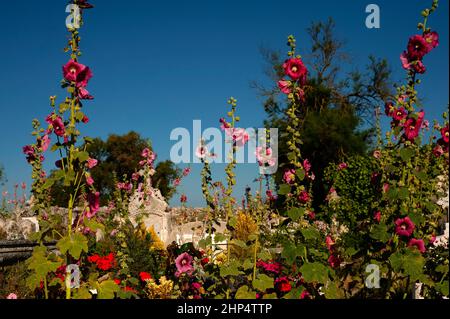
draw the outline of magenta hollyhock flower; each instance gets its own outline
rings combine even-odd
[[[340,266],[341,261],[339,257],[335,255],[330,255],[329,259],[328,257],[328,261],[329,265],[333,268],[336,268]]]
[[[89,122],[89,119],[85,114],[82,119],[82,122],[86,124],[87,123]]]
[[[436,145],[433,149],[432,151],[434,156],[437,157],[439,157],[443,155],[444,154],[444,150],[440,145]]]
[[[8,299],[12,299],[10,300],[14,299],[18,299],[18,297],[15,293],[11,293],[5,298]]]
[[[56,116],[52,121],[51,124],[56,135],[60,137],[63,137],[65,133],[65,127],[63,122],[60,116]]]
[[[378,211],[374,213],[374,220],[378,223],[380,222],[381,218],[381,213],[382,212]]]
[[[90,193],[87,195],[87,199],[89,207],[90,208],[86,211],[86,215],[88,218],[92,218],[98,211],[100,207],[100,194],[98,191],[94,193]]]
[[[387,102],[385,105],[385,114],[388,116],[393,116],[393,114],[395,110],[394,104],[391,102]]]
[[[220,127],[223,131],[230,128],[231,126],[232,125],[227,122],[226,121],[224,118],[220,118],[219,122],[221,123]]]
[[[182,203],[186,203],[187,201],[187,196],[184,194],[182,194],[180,198],[180,202]]]
[[[298,200],[302,203],[304,204],[310,201],[310,196],[308,192],[304,190],[303,190],[298,197]]]
[[[310,294],[307,290],[305,290],[303,291],[302,292],[300,296],[300,299],[310,299]]]
[[[80,84],[86,80],[86,76],[92,75],[93,74],[88,74],[88,72],[86,72],[86,66],[77,62],[73,60],[69,60],[69,62],[64,65],[63,68],[63,72],[64,78],[68,81],[73,82],[77,82],[75,83]],[[87,85],[87,80],[86,83]]]
[[[82,100],[93,100],[94,98],[85,87],[79,87],[78,90],[78,98]]]
[[[149,148],[145,148],[141,153],[141,156],[145,158],[148,158],[150,156],[151,152]]]
[[[189,175],[191,171],[191,168],[188,167],[184,169],[182,174],[184,175],[182,176],[186,176],[185,177]]]
[[[275,280],[275,285],[276,290],[282,293],[286,293],[291,291],[292,287],[290,283],[288,278],[284,276],[285,277],[280,277]]]
[[[447,126],[443,128],[440,131],[442,138],[443,141],[448,144],[449,142],[449,127]]]
[[[284,183],[290,184],[294,183],[295,179],[295,170],[293,169],[289,169],[285,171],[283,175],[283,180],[286,182]]]
[[[411,64],[411,65],[415,72],[416,72],[420,74],[424,74],[426,72],[426,68],[422,61],[418,60]]]
[[[277,200],[277,196],[273,194],[272,190],[268,189],[270,190],[266,190],[266,195],[269,201],[275,201]]]
[[[400,236],[409,237],[413,234],[415,227],[414,223],[411,220],[408,216],[404,218],[400,218],[395,221],[396,228],[395,229],[396,234]]]
[[[42,137],[41,142],[41,148],[42,152],[48,151],[47,150],[48,148],[51,142],[51,141],[48,135],[46,134]]]
[[[90,157],[87,161],[87,167],[90,169],[95,168],[93,167],[97,166],[98,162],[98,160],[91,158]]]
[[[306,173],[307,173],[311,170],[312,166],[309,161],[310,160],[306,159],[303,162],[303,167]]]
[[[185,273],[189,275],[193,274],[194,269],[192,265],[193,260],[192,256],[185,252],[180,255],[176,258],[175,263],[177,270],[176,274],[175,274],[178,278],[181,274]]]
[[[344,162],[340,163],[338,166],[338,170],[343,170],[347,168],[348,168],[348,164]]]
[[[256,266],[263,269],[267,272],[270,272],[276,275],[280,274],[281,270],[282,270],[282,266],[280,263],[276,262],[267,262],[267,263],[261,260],[259,260],[256,265],[258,265]]]
[[[175,187],[180,185],[180,180],[181,179],[177,178],[173,181],[173,186],[175,186]]]
[[[329,250],[331,251],[332,247],[335,243],[331,237],[332,236],[326,236],[326,238],[325,242],[328,249]]]
[[[424,242],[422,239],[415,239],[413,238],[409,241],[408,246],[409,247],[416,247],[421,253],[425,253],[426,250]]]
[[[291,89],[290,88],[291,82],[289,81],[284,80],[280,80],[279,82],[278,80],[278,86],[282,93],[287,94],[291,93]]]
[[[402,67],[407,70],[411,69],[411,64],[410,62],[406,51],[404,51],[400,56],[401,64],[402,62]]]
[[[138,173],[133,173],[132,176],[132,180],[134,181],[138,181],[140,177],[140,174]]]
[[[288,75],[293,80],[295,81],[299,80],[300,85],[303,85],[302,86],[306,84],[306,79],[308,71],[304,64],[302,60],[298,58],[291,58],[287,60],[286,60],[283,66],[286,75]]]
[[[399,122],[401,121],[407,117],[407,113],[404,107],[399,107],[393,114],[393,119]]]
[[[86,174],[86,177],[85,175],[87,185],[92,186],[94,184],[94,180],[90,174]]]
[[[313,211],[308,211],[307,215],[309,219],[314,220],[316,216],[315,212]]]
[[[414,139],[418,137],[422,124],[424,117],[424,112],[422,111],[418,113],[418,115],[417,119],[411,118],[407,119],[403,126],[404,126],[405,132],[405,137],[410,141],[414,141]]]
[[[410,38],[407,47],[407,53],[410,61],[415,60],[421,60],[426,54],[430,52],[430,45],[422,35],[415,35],[411,37]]]
[[[35,150],[34,150],[33,146],[29,145],[27,145],[23,147],[23,152],[26,156],[26,159],[28,162],[29,163],[33,162],[36,158],[35,154]]]
[[[434,32],[428,32],[423,35],[423,37],[428,45],[429,45],[429,49],[430,51],[439,45],[439,37],[438,33],[433,31]]]

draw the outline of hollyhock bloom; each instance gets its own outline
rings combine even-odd
[[[85,114],[82,119],[82,122],[86,124],[89,122],[89,119]]]
[[[287,277],[280,277],[275,280],[275,287],[279,292],[286,293],[291,291],[292,287]]]
[[[423,37],[428,44],[429,45],[429,49],[430,51],[439,45],[439,37],[438,33],[433,31],[434,32],[428,32],[423,35]]]
[[[98,211],[100,207],[100,193],[98,192],[94,192],[96,193],[89,193],[87,196],[87,198],[89,206],[88,210],[86,211],[86,215],[88,218],[92,218]]]
[[[389,184],[385,183],[384,183],[382,188],[383,192],[383,193],[387,193],[389,189]]]
[[[437,235],[433,234],[430,239],[430,244],[434,244],[434,243],[436,240],[436,236]]]
[[[291,82],[289,81],[284,80],[280,80],[279,82],[278,80],[278,86],[282,93],[286,94],[290,94],[291,93],[291,89],[290,88]]]
[[[314,220],[316,216],[314,211],[308,211],[307,215],[309,219]]]
[[[391,117],[391,115],[392,117],[395,110],[395,108],[392,102],[387,102],[385,105],[385,113],[386,115]]]
[[[60,137],[63,137],[65,133],[65,127],[63,122],[60,116],[56,116],[52,121],[51,124],[56,135]]]
[[[439,157],[443,155],[444,154],[444,150],[440,145],[436,145],[433,149],[433,151],[432,151],[434,156]]]
[[[150,274],[146,272],[140,272],[139,275],[140,279],[145,282],[152,279],[152,278],[151,274]]]
[[[79,87],[78,90],[78,98],[82,100],[93,100],[94,98],[85,87]]]
[[[424,74],[426,72],[426,68],[422,61],[418,60],[411,64],[411,65],[415,72],[416,72],[420,74]]]
[[[280,263],[276,262],[267,262],[267,263],[261,260],[259,260],[256,265],[258,265],[256,266],[263,269],[267,272],[270,272],[276,275],[280,274],[282,267],[282,266]]]
[[[90,9],[95,7],[91,4],[86,1],[88,0],[77,0],[76,4],[82,9]]]
[[[10,300],[14,299],[18,299],[18,296],[14,293],[10,293],[7,297],[6,299],[10,299]]]
[[[180,198],[180,202],[182,203],[186,203],[187,201],[187,196],[184,194],[182,194]]]
[[[402,67],[407,70],[411,69],[411,64],[408,58],[407,52],[405,50],[400,56],[401,64],[402,62]]]
[[[404,107],[399,107],[393,114],[393,119],[399,122],[407,117],[407,113]]]
[[[231,128],[231,124],[230,124],[227,122],[226,121],[224,118],[220,118],[220,120],[219,120],[221,124],[220,126],[221,130],[225,130]]]
[[[142,157],[147,158],[150,156],[151,152],[149,148],[146,148],[142,150],[141,155]]]
[[[418,117],[417,119],[411,118],[407,119],[405,123],[404,122],[405,136],[409,141],[414,141],[414,139],[418,137],[420,129],[421,128],[424,116],[424,112],[422,111],[418,113]]]
[[[332,247],[335,243],[331,237],[332,236],[326,236],[326,240],[325,240],[327,248],[331,251],[332,249]]]
[[[209,263],[209,258],[205,257],[206,258],[201,259],[201,264],[203,267]]]
[[[338,170],[343,170],[347,168],[348,168],[348,164],[344,162],[340,163],[338,166]]]
[[[185,177],[189,175],[191,171],[191,168],[188,167],[184,169],[182,174],[184,175],[182,176],[186,176]]]
[[[275,201],[277,200],[277,196],[273,194],[272,190],[268,189],[270,190],[266,190],[266,195],[269,201]]]
[[[291,184],[294,183],[295,179],[295,170],[293,169],[289,169],[284,172],[283,179],[287,184]]]
[[[242,128],[227,128],[229,129],[225,129],[226,134],[232,138],[233,142],[235,142],[237,146],[243,147],[241,146],[245,145],[248,142],[250,138],[248,132],[246,132],[246,130]]]
[[[431,48],[429,44],[426,40],[422,35],[415,35],[411,37],[410,38],[407,47],[407,54],[410,60],[421,60],[426,54],[430,52]]]
[[[140,177],[140,174],[138,173],[133,173],[132,176],[132,180],[134,181],[138,181]]]
[[[290,77],[295,81],[299,80],[301,86],[302,85],[303,86],[306,82],[307,73],[308,73],[307,69],[300,58],[292,58],[290,59],[286,60],[283,66],[286,75]]]
[[[265,164],[269,165],[270,166],[274,166],[275,164],[275,160],[273,157],[273,152],[271,148],[264,148],[260,146],[259,145],[256,149],[255,154],[259,165],[262,166]]]
[[[94,168],[98,163],[98,160],[91,158],[90,157],[87,161],[87,167],[90,169]]]
[[[181,179],[177,178],[173,181],[173,186],[175,186],[175,187],[180,185],[180,180]]]
[[[303,167],[306,173],[308,173],[311,169],[312,166],[311,165],[308,159],[305,159],[303,162]]]
[[[382,212],[378,211],[374,213],[374,220],[378,223],[380,222],[381,218],[381,213]]]
[[[189,254],[185,252],[178,256],[175,261],[177,271],[175,275],[178,277],[182,274],[185,273],[189,275],[194,271],[194,269],[192,265],[193,258]]]
[[[373,157],[377,159],[381,158],[381,151],[379,150],[375,150],[373,153]]]
[[[198,158],[202,159],[206,158],[209,154],[207,147],[202,145],[199,145],[197,148],[195,153]]]
[[[448,144],[450,139],[449,134],[449,128],[448,126],[443,128],[442,128],[440,132],[441,132],[441,135],[444,142]]]
[[[34,148],[30,145],[27,145],[23,147],[23,152],[26,156],[26,160],[30,163],[36,160],[35,152]]]
[[[302,203],[304,204],[310,201],[310,196],[308,192],[304,190],[303,190],[298,197],[298,200]]]
[[[310,299],[310,294],[307,290],[305,290],[303,291],[302,292],[300,296],[300,299]]]
[[[425,253],[426,250],[424,242],[422,239],[415,239],[413,238],[409,241],[408,246],[409,247],[416,247],[421,253]]]
[[[340,266],[341,261],[339,257],[334,255],[330,255],[329,259],[328,257],[328,261],[329,265],[333,268],[336,268]]]
[[[86,182],[88,186],[92,186],[94,184],[94,180],[90,174],[86,174],[85,179],[86,177]]]
[[[46,152],[51,142],[51,141],[48,135],[46,134],[41,138],[40,143],[40,145],[42,152]]]
[[[82,87],[86,87],[88,82],[92,77],[92,72],[89,67],[88,67],[73,60],[70,60],[67,64],[63,66],[63,72],[64,78],[68,81],[72,82],[76,82],[77,86]]]
[[[409,237],[413,234],[415,227],[414,223],[411,221],[409,217],[404,217],[406,218],[400,218],[395,221],[396,228],[395,230],[396,234],[400,236]]]

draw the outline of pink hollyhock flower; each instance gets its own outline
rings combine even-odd
[[[199,145],[197,148],[195,153],[198,158],[202,159],[206,158],[209,154],[207,147],[202,145]]]
[[[187,201],[187,196],[184,194],[182,194],[180,198],[180,202],[182,203],[186,203]]]
[[[89,122],[89,119],[85,114],[82,119],[82,122],[86,124],[87,123]]]
[[[433,154],[435,157],[439,157],[443,155],[444,154],[444,150],[443,149],[440,145],[436,145],[433,149]]]
[[[438,33],[433,31],[434,32],[428,32],[423,35],[423,37],[428,44],[429,46],[429,51],[430,51],[439,45],[439,37]]]
[[[87,196],[88,203],[89,207],[88,212],[87,210],[86,215],[88,218],[92,218],[98,211],[100,207],[100,193],[98,192],[94,192],[96,193],[89,193]]]
[[[182,274],[185,273],[189,275],[193,274],[194,269],[192,265],[193,260],[192,256],[185,252],[178,256],[175,261],[177,271],[175,275],[178,277]]]
[[[189,175],[191,171],[191,168],[188,167],[184,169],[182,174],[184,175],[182,176],[186,176],[185,177]]]
[[[298,200],[302,203],[304,204],[310,201],[310,196],[308,192],[304,190],[303,190],[298,197]]]
[[[287,277],[280,277],[275,280],[275,286],[276,290],[282,293],[286,293],[291,291],[292,287]]]
[[[426,72],[426,68],[422,61],[418,60],[411,64],[411,65],[415,72],[416,72],[420,74],[424,74]]]
[[[276,275],[280,274],[282,267],[282,266],[280,263],[276,262],[267,262],[267,263],[261,260],[259,260],[256,265],[258,265],[256,266],[263,269],[267,272],[270,272]]]
[[[422,111],[418,113],[418,117],[417,119],[411,118],[407,119],[405,123],[404,122],[405,136],[409,141],[414,141],[414,139],[418,137],[422,124],[424,117],[424,112]]]
[[[94,180],[90,174],[86,174],[86,181],[87,185],[92,186],[94,184]]]
[[[314,220],[316,216],[315,212],[313,211],[308,211],[307,216],[310,218],[308,219]]]
[[[399,122],[407,117],[407,113],[404,107],[399,107],[393,114],[393,119]]]
[[[145,158],[148,158],[150,156],[151,152],[149,148],[146,148],[141,152],[141,156]]]
[[[26,159],[28,163],[34,162],[36,159],[35,150],[32,145],[27,145],[23,147],[23,152],[26,156]]]
[[[338,170],[343,170],[347,168],[348,168],[348,164],[344,162],[342,164],[341,162],[338,166]]]
[[[51,141],[48,135],[46,133],[42,138],[40,142],[41,146],[41,148],[42,152],[48,151],[47,150],[48,148],[51,142]]]
[[[292,78],[295,81],[299,80],[300,85],[302,85],[302,86],[306,84],[306,79],[308,71],[307,70],[301,59],[297,58],[291,58],[287,60],[284,62],[283,67],[285,74]]]
[[[331,237],[332,236],[326,236],[326,238],[325,242],[328,249],[329,250],[331,251],[332,249],[332,247],[335,243]]]
[[[295,179],[295,170],[293,169],[289,169],[284,172],[283,179],[287,184],[291,184],[294,183]]]
[[[373,153],[373,157],[377,159],[381,158],[381,151],[379,150],[375,150]]]
[[[249,140],[249,136],[248,132],[245,131],[247,130],[240,128],[227,128],[229,129],[225,129],[226,134],[232,138],[232,139],[236,144],[236,145],[241,147],[245,145],[248,141]]]
[[[306,173],[308,173],[311,169],[312,165],[310,163],[308,159],[305,159],[303,162],[303,167]]]
[[[63,137],[65,133],[65,127],[63,122],[60,116],[55,116],[57,117],[53,119],[51,124],[56,135],[60,137]]]
[[[140,176],[139,173],[133,173],[132,176],[132,180],[134,181],[138,181]]]
[[[407,52],[405,50],[400,56],[401,64],[402,62],[402,67],[407,70],[411,69],[411,64],[408,58]]]
[[[436,236],[437,235],[433,234],[430,239],[430,244],[434,244],[434,243],[436,240]]]
[[[181,179],[177,178],[173,181],[173,186],[175,186],[175,187],[180,185],[180,180]]]
[[[291,93],[291,89],[290,88],[291,82],[289,81],[284,80],[280,80],[279,82],[278,80],[278,86],[282,93],[286,94],[290,94]]]
[[[78,90],[78,98],[84,100],[93,100],[94,98],[85,87],[79,87]]]
[[[335,255],[330,255],[329,259],[328,257],[328,261],[329,265],[333,268],[336,268],[340,266],[341,261],[339,257]]]
[[[259,165],[262,166],[266,164],[270,166],[274,166],[276,163],[274,158],[273,157],[273,153],[271,148],[264,148],[260,146],[259,145],[256,149],[255,154]]]
[[[413,234],[415,227],[414,223],[411,221],[409,217],[406,217],[401,219],[401,218],[396,220],[395,222],[396,228],[395,230],[396,234],[400,236],[409,237]]]
[[[18,296],[14,293],[10,293],[7,297],[6,299],[18,299]]]
[[[409,247],[416,247],[421,253],[425,253],[426,250],[424,242],[422,239],[415,239],[413,238],[409,241],[408,246]]]
[[[440,132],[441,132],[441,135],[444,142],[448,144],[450,139],[449,134],[449,128],[448,126],[443,128],[442,128]]]
[[[378,211],[374,213],[374,220],[378,223],[380,222],[381,218],[381,213],[382,212]]]
[[[92,76],[92,72],[88,67],[73,60],[70,60],[67,64],[63,66],[63,73],[64,77],[67,81],[74,82],[79,86],[81,87],[85,87]]]
[[[421,60],[426,54],[430,52],[430,45],[422,35],[415,35],[411,37],[410,38],[407,47],[407,53],[410,61],[411,60]]]
[[[305,290],[303,291],[302,292],[300,296],[300,299],[310,299],[310,294],[307,290]]]
[[[424,129],[429,130],[429,122],[428,120],[424,120],[422,124],[422,127],[420,128]]]
[[[95,168],[93,167],[97,166],[98,162],[98,160],[91,158],[90,157],[87,161],[87,167],[90,169]]]
[[[392,102],[387,102],[385,105],[385,114],[388,116],[393,116],[393,114],[395,110],[395,108]]]

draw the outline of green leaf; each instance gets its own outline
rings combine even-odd
[[[241,265],[240,264],[238,261],[234,260],[227,265],[224,265],[220,267],[220,275],[221,277],[232,276],[237,276],[242,274],[244,273],[237,268]]]
[[[299,271],[303,274],[302,275],[306,282],[310,283],[311,282],[325,283],[328,279],[328,275],[329,271],[328,267],[318,262],[314,262],[312,263],[306,263],[300,267]]]
[[[277,299],[277,297],[276,293],[273,293],[269,294],[265,294],[262,299]]]
[[[253,288],[262,292],[264,292],[268,289],[270,289],[274,287],[274,279],[264,274],[259,274],[256,279],[252,282]]]
[[[112,280],[108,280],[100,283],[97,286],[98,299],[112,299],[115,297],[114,293],[119,291],[120,287]]]
[[[291,243],[287,243],[284,247],[282,252],[281,255],[284,259],[285,258],[288,263],[291,264],[295,261],[295,259],[303,253],[302,248],[303,250],[303,246],[295,246],[297,245]]]
[[[331,281],[327,281],[324,288],[324,292],[327,299],[341,299],[345,298],[345,295],[343,291],[339,287],[339,286],[338,282]]]
[[[401,187],[402,188],[399,188],[398,193],[398,197],[401,201],[402,200],[408,199],[409,195],[409,192],[407,188],[405,187]]]
[[[412,280],[418,279],[423,272],[425,263],[425,259],[419,251],[408,248],[406,248],[391,255],[389,258],[390,263],[395,272],[399,272],[404,271],[405,274],[410,276]]]
[[[84,116],[83,112],[79,111],[77,111],[75,115],[75,118],[79,121],[83,121],[81,120],[85,117]]]
[[[301,294],[305,289],[303,286],[298,287],[300,288],[295,288],[290,291],[290,292],[286,294],[281,298],[286,299],[293,299],[298,300],[300,298]]]
[[[279,188],[278,193],[280,195],[286,195],[291,192],[291,186],[287,184],[281,184]]]
[[[446,280],[441,283],[437,283],[435,287],[441,294],[448,297],[449,295],[449,282],[450,281]]]
[[[236,216],[232,216],[229,220],[228,225],[234,228],[235,228],[237,224],[237,220]]]
[[[304,213],[305,212],[305,208],[299,208],[295,207],[290,209],[287,211],[288,218],[289,216],[294,222],[298,220]]]
[[[317,229],[316,229],[312,227],[307,227],[309,228],[302,229],[301,232],[305,240],[310,240],[319,238],[320,234]]]
[[[305,176],[305,172],[304,169],[299,169],[297,170],[296,171],[296,175],[299,179],[300,181],[304,180]]]
[[[217,244],[217,242],[222,242],[226,240],[227,238],[224,234],[220,233],[216,233],[214,239],[214,240]]]
[[[86,227],[87,227],[94,232],[95,232],[99,229],[103,231],[105,230],[105,226],[102,224],[93,219],[89,219],[85,218],[83,222]]]
[[[47,274],[55,271],[62,263],[49,260],[47,256],[47,248],[44,246],[39,246],[34,248],[32,256],[27,260],[28,268],[29,269],[34,271],[37,277],[33,279],[39,281],[39,282],[45,278]]]
[[[412,149],[408,148],[404,148],[400,150],[400,156],[404,162],[406,162],[410,160],[414,154],[416,152]]]
[[[231,241],[231,244],[233,244],[243,249],[244,249],[248,248],[247,244],[244,241],[235,239]]]
[[[82,287],[80,288],[75,290],[75,291],[73,294],[73,299],[81,299],[83,300],[88,299],[92,299],[92,296],[89,291],[86,287]]]
[[[80,151],[75,154],[75,158],[78,158],[79,161],[83,163],[84,162],[86,162],[89,158],[89,153],[84,151]]]
[[[258,253],[257,257],[260,259],[264,260],[268,261],[266,260],[270,260],[272,259],[272,255],[269,252],[265,251],[260,251],[262,252]]]
[[[86,237],[80,233],[74,233],[69,236],[66,236],[59,240],[56,246],[62,254],[69,252],[75,259],[79,259],[82,251],[88,252],[88,241]]]
[[[237,291],[235,297],[235,299],[256,299],[256,292],[250,290],[248,286],[241,286]]]
[[[247,259],[243,262],[242,266],[244,270],[246,270],[250,269],[254,267],[254,262],[252,260],[248,259]]]
[[[388,241],[391,237],[391,234],[387,232],[388,228],[387,225],[383,223],[381,224],[375,224],[372,228],[370,235],[370,237],[374,239],[384,243]]]
[[[41,187],[41,189],[46,190],[52,187],[55,182],[55,179],[50,177],[50,179],[49,177]]]

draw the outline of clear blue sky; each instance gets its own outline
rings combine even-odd
[[[227,110],[226,100],[230,95],[237,98],[243,127],[260,127],[265,116],[256,92],[248,86],[251,80],[264,80],[263,65],[258,49],[261,44],[284,51],[287,34],[295,34],[300,50],[310,47],[305,29],[313,21],[324,20],[331,16],[335,19],[337,35],[346,42],[346,50],[351,53],[352,63],[348,68],[366,65],[369,54],[388,59],[394,72],[394,80],[400,80],[405,76],[399,61],[399,55],[405,48],[409,36],[415,33],[421,10],[432,2],[420,0],[294,1],[284,3],[273,0],[245,1],[239,0],[157,1],[137,0],[119,1],[91,0],[96,8],[85,13],[85,27],[81,29],[83,55],[81,62],[90,66],[95,74],[88,87],[96,100],[86,103],[85,110],[92,121],[81,131],[86,135],[105,138],[110,133],[122,134],[134,130],[151,139],[160,159],[167,159],[173,142],[168,137],[174,127],[191,128],[193,119],[201,119],[204,127],[217,126],[218,120]],[[22,181],[30,182],[30,169],[21,151],[23,145],[32,142],[30,121],[34,118],[42,120],[49,112],[48,97],[52,95],[65,96],[59,85],[62,65],[69,59],[62,49],[66,45],[65,12],[66,0],[25,1],[3,1],[0,13],[0,107],[1,111],[0,140],[0,163],[5,167],[8,180],[7,187]],[[428,70],[419,92],[424,100],[428,119],[439,118],[449,102],[448,79],[449,58],[448,35],[448,1],[441,1],[439,10],[430,19],[430,25],[440,33],[440,46],[424,59]],[[194,166],[191,176],[184,181],[179,190],[187,194],[191,205],[201,205],[199,166]],[[368,30],[365,26],[365,6],[371,3],[379,4],[381,11],[381,28]],[[238,194],[257,175],[257,166],[248,164],[238,166]],[[218,177],[222,176],[223,166],[218,165],[214,170]]]

